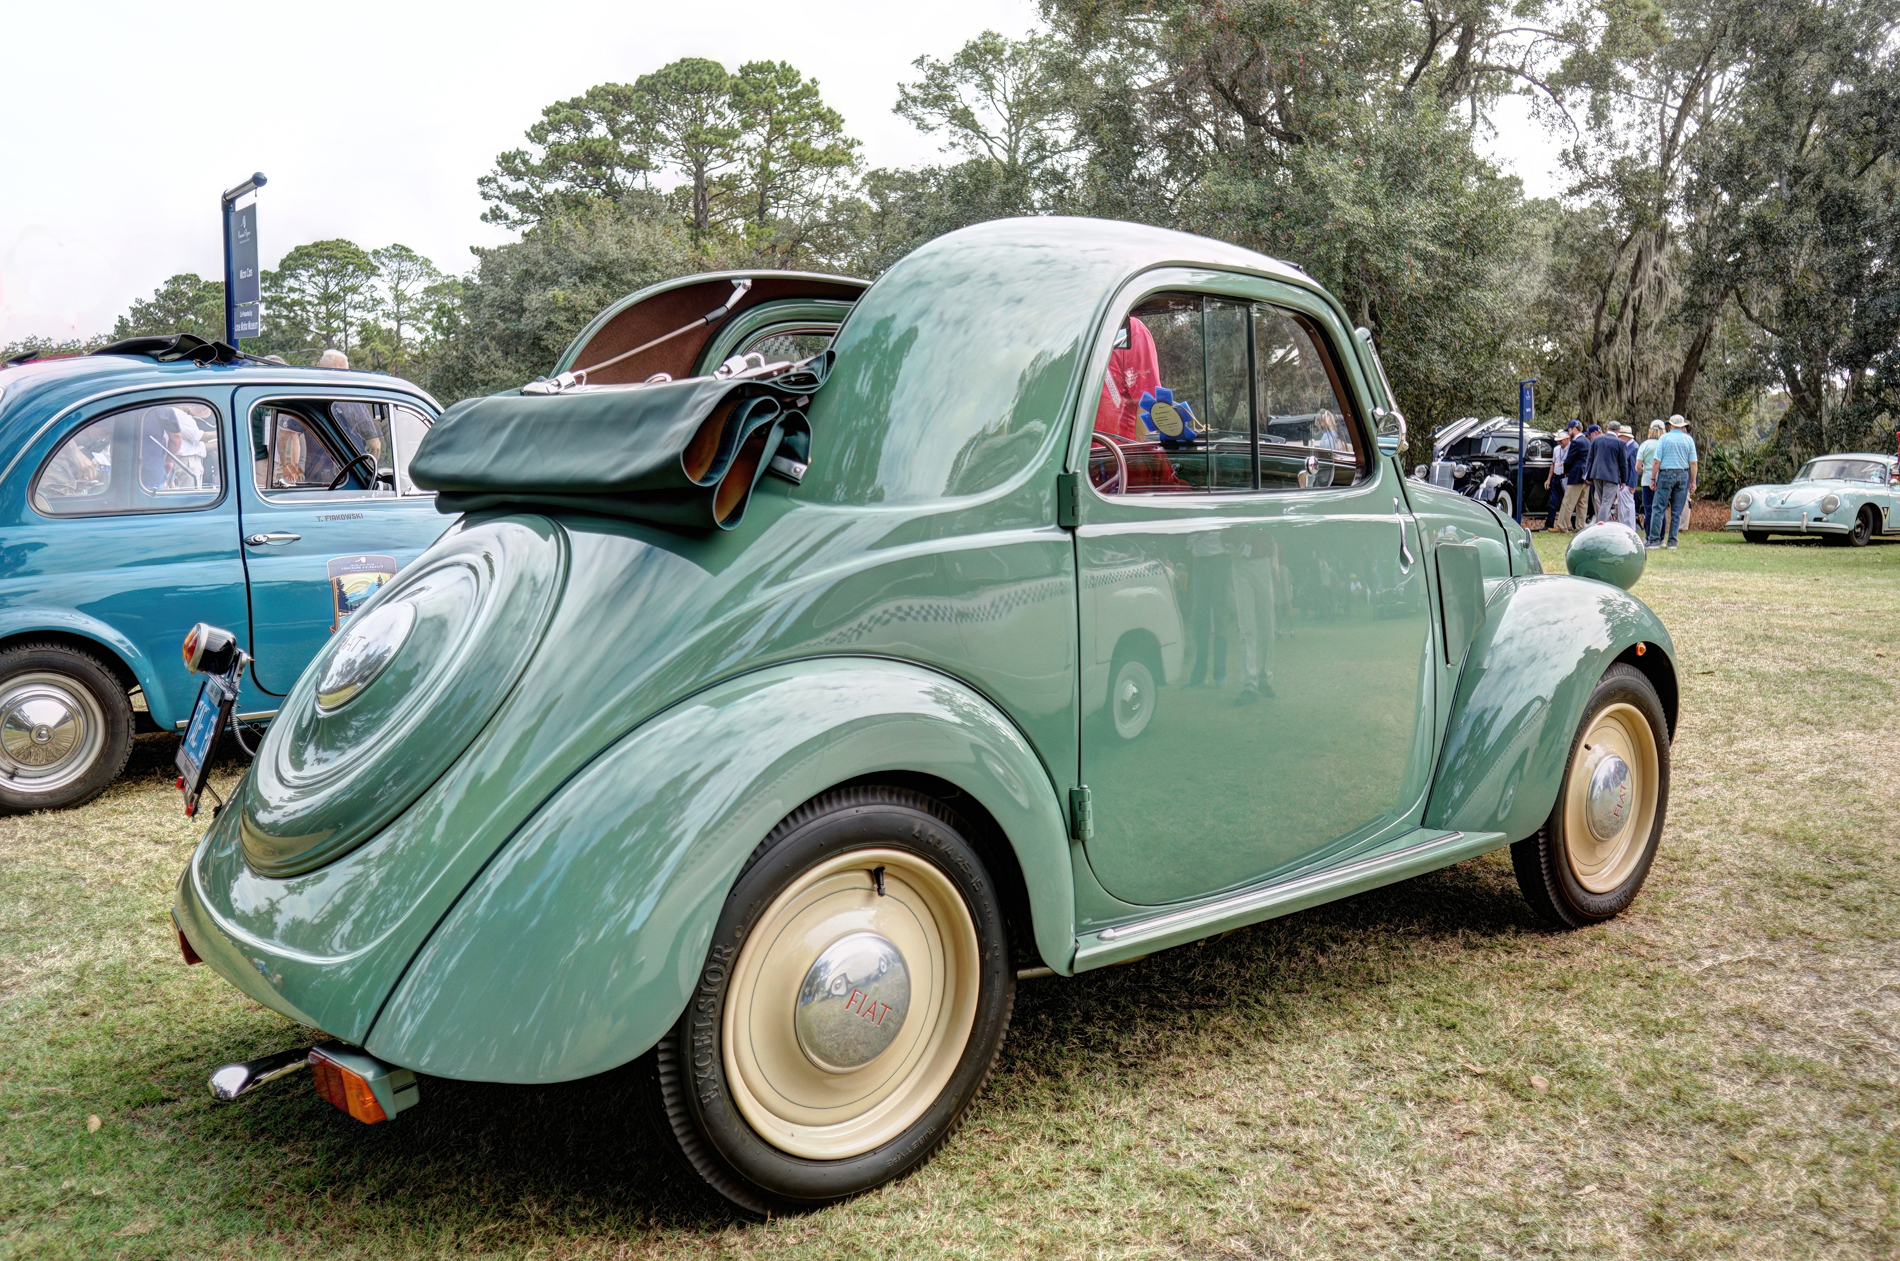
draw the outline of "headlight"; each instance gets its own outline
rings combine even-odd
[[[1823,515],[1831,514],[1841,506],[1840,495],[1831,493],[1822,498],[1820,502],[1820,510]]]
[[[1745,512],[1749,509],[1752,503],[1752,497],[1747,491],[1737,493],[1732,503],[1733,511],[1738,514]]]
[[[1460,478],[1468,476],[1471,470],[1471,465],[1463,463],[1458,463],[1453,466],[1453,471],[1455,476]]]

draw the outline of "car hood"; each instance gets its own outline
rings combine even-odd
[[[1855,488],[1855,483],[1826,480],[1790,484],[1753,486],[1746,488],[1756,508],[1775,509],[1784,508],[1801,508],[1817,502],[1829,493],[1838,493]]]

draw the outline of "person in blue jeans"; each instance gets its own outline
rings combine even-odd
[[[1697,465],[1695,445],[1686,433],[1687,421],[1678,413],[1668,419],[1668,431],[1658,444],[1655,455],[1655,494],[1647,527],[1646,547],[1655,549],[1663,546],[1663,519],[1666,511],[1669,516],[1667,548],[1676,549],[1679,532],[1696,483]]]

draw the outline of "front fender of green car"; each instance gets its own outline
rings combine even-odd
[[[741,676],[683,701],[619,741],[572,779],[513,838],[466,892],[414,960],[376,1021],[365,1045],[378,1057],[442,1077],[507,1082],[559,1082],[608,1070],[644,1052],[676,1021],[690,997],[727,892],[764,835],[801,803],[838,784],[887,772],[925,775],[952,785],[994,820],[1020,868],[1041,956],[1066,971],[1074,939],[1069,843],[1056,789],[1020,732],[987,699],[945,675],[888,659],[845,657],[796,662]]]
[[[1501,832],[1514,840],[1533,835],[1551,812],[1567,765],[1570,745],[1593,688],[1612,664],[1625,659],[1649,676],[1661,695],[1672,735],[1676,716],[1677,684],[1672,641],[1660,620],[1641,600],[1608,583],[1559,575],[1514,578],[1494,592],[1461,672],[1425,819],[1426,826],[1471,832]]]

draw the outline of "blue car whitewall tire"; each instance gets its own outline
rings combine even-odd
[[[954,817],[937,803],[907,789],[862,787],[832,791],[795,811],[762,843],[726,903],[689,1008],[653,1055],[656,1117],[663,1138],[706,1184],[735,1205],[761,1216],[808,1210],[870,1189],[921,1165],[953,1132],[995,1065],[1013,1004],[1014,977],[1000,892]]]

